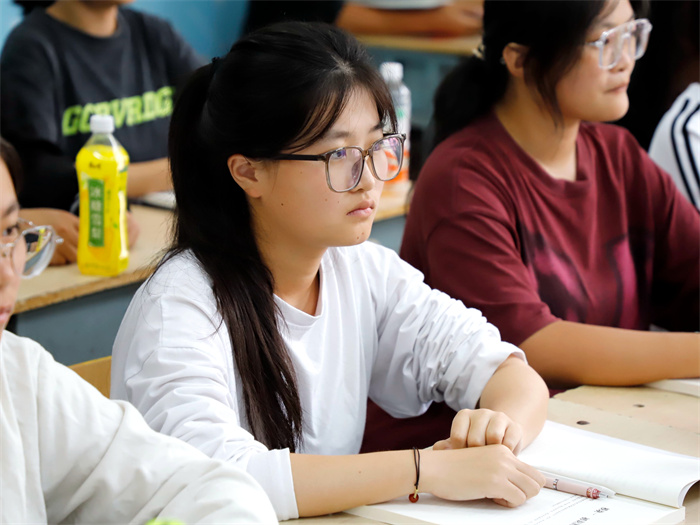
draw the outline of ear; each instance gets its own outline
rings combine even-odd
[[[234,180],[243,190],[249,197],[254,198],[260,197],[262,192],[260,172],[261,168],[261,164],[247,158],[240,154],[234,154],[228,158],[227,164],[230,172]]]
[[[503,48],[502,60],[512,77],[523,79],[524,77],[524,61],[528,50],[527,47],[520,44],[510,43]]]

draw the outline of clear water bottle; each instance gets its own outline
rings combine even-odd
[[[407,185],[409,178],[410,146],[411,110],[411,93],[407,86],[403,83],[403,64],[396,62],[385,62],[380,65],[380,73],[389,87],[397,115],[398,125],[398,132],[406,135],[403,163],[399,175],[387,184],[398,186]]]

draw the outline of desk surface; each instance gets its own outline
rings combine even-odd
[[[366,46],[408,50],[412,51],[447,54],[460,55],[470,55],[481,42],[481,35],[455,38],[433,37],[405,36],[364,35],[355,35]]]
[[[131,209],[140,227],[140,235],[134,247],[130,251],[129,265],[124,273],[114,277],[85,276],[81,274],[75,264],[48,268],[39,276],[22,282],[15,307],[14,313],[20,313],[106,290],[120,287],[145,280],[161,257],[169,242],[172,216],[171,211],[137,205],[133,205]],[[409,186],[405,184],[401,186],[386,186],[377,209],[375,220],[379,221],[405,214]]]
[[[39,276],[22,282],[15,307],[14,314],[51,305],[59,302],[141,281],[148,277],[153,266],[158,260],[168,242],[170,225],[172,216],[171,212],[142,206],[132,206],[132,212],[140,227],[140,235],[134,247],[130,250],[129,265],[123,273],[114,277],[85,276],[80,273],[76,264],[49,267]]]
[[[643,387],[629,388],[610,388],[585,386],[562,393],[549,401],[548,419],[586,430],[674,452],[700,457],[700,398]],[[347,523],[380,523],[342,513],[332,515],[291,521],[286,523],[304,525],[333,525]],[[700,484],[696,483],[685,498],[686,524],[700,524]]]

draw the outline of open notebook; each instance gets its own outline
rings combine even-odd
[[[692,379],[671,379],[658,381],[647,384],[647,386],[663,390],[685,394],[697,397],[700,397],[700,378],[696,378]]]
[[[700,479],[700,459],[673,453],[585,431],[548,421],[542,433],[519,457],[525,462],[545,471],[609,488],[617,493],[611,498],[595,500],[546,489],[520,507],[509,509],[487,500],[468,502],[449,502],[427,495],[421,495],[419,502],[413,505],[404,497],[382,504],[360,507],[346,511],[352,514],[393,524],[426,523],[445,525],[472,523],[488,525],[569,525],[573,524],[600,525],[679,523],[686,517],[682,503],[690,487]]]

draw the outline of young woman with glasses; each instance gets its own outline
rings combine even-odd
[[[636,60],[643,56],[652,26],[646,19],[638,19],[629,0],[547,2],[486,0],[483,45],[480,55],[469,58],[445,79],[435,99],[438,145],[425,165],[416,186],[400,256],[425,273],[427,283],[482,310],[506,340],[523,348],[531,364],[553,388],[578,384],[631,385],[667,378],[699,377],[700,371],[699,330],[700,216],[680,195],[669,176],[655,165],[626,130],[603,122],[618,120],[628,109],[627,89]],[[651,324],[685,334],[649,331]]]
[[[280,520],[328,513],[411,494],[416,490],[455,500],[489,498],[512,507],[537,494],[545,478],[513,455],[537,436],[546,416],[546,387],[513,346],[501,342],[497,332],[478,312],[423,284],[421,275],[389,250],[367,242],[384,181],[396,176],[401,165],[403,137],[395,133],[396,121],[388,90],[363,48],[350,36],[333,26],[289,22],[257,31],[238,41],[227,55],[194,73],[175,104],[171,125],[170,156],[177,206],[173,247],[148,282],[137,292],[124,318],[113,349],[112,396],[132,402],[156,430],[183,439],[208,454],[242,466],[266,488]],[[436,399],[460,410],[450,434],[431,451],[405,450],[359,455],[368,396],[399,418],[420,414]]]

